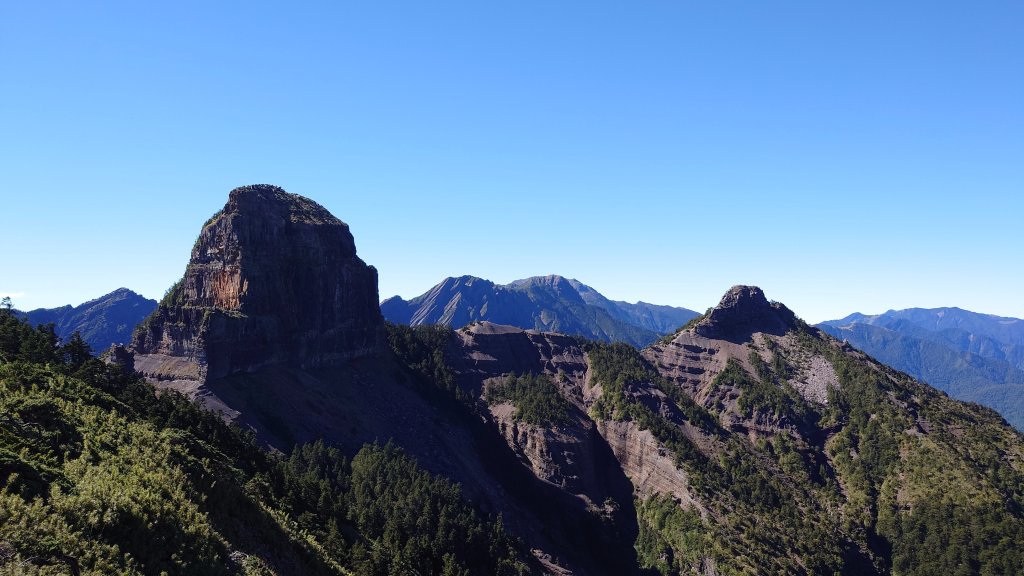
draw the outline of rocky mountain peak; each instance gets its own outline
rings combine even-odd
[[[757,286],[737,285],[732,287],[724,294],[716,309],[744,308],[748,310],[761,309],[765,309],[770,307],[770,303],[761,289]]]
[[[748,341],[752,334],[759,332],[780,335],[784,334],[795,325],[795,314],[779,302],[770,302],[760,288],[755,286],[738,285],[729,289],[722,298],[720,302],[695,328],[696,333],[704,337],[740,342]]]
[[[124,287],[121,287],[109,293],[104,297],[114,297],[118,298],[131,297],[136,297],[140,295],[129,289]]]
[[[242,215],[251,215],[263,218],[271,216],[287,220],[293,223],[326,224],[340,227],[348,231],[347,225],[317,203],[300,195],[289,193],[277,186],[266,184],[256,184],[233,189],[229,194],[229,199],[222,213]]]
[[[527,288],[533,286],[541,286],[555,288],[569,287],[571,289],[577,289],[584,286],[579,281],[555,274],[543,276],[535,276],[522,279],[516,280],[508,284],[509,287],[520,288]]]
[[[203,382],[235,373],[252,371],[267,365],[288,365],[306,368],[327,366],[378,352],[383,344],[383,321],[378,307],[376,270],[359,259],[349,227],[316,202],[271,185],[255,185],[232,189],[226,205],[203,226],[182,280],[170,289],[155,313],[142,324],[132,340],[137,370],[156,380],[186,380]]]
[[[493,286],[493,283],[487,280],[471,275],[464,275],[457,277],[448,277],[442,282],[442,286],[449,288],[454,288],[466,286],[472,286],[475,284],[479,284]]]

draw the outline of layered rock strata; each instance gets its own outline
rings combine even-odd
[[[153,381],[178,383],[185,391],[212,380],[273,365],[307,368],[335,366],[355,358],[376,354],[383,348],[384,328],[378,305],[376,270],[357,257],[355,244],[347,225],[313,201],[267,184],[232,189],[227,204],[202,227],[183,278],[170,289],[156,311],[135,332],[131,344],[137,370]]]

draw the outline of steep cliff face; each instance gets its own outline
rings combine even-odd
[[[349,227],[315,202],[271,185],[256,185],[232,189],[227,204],[202,227],[183,278],[168,293],[155,312],[136,331],[132,340],[136,369],[153,380],[201,383],[233,374],[251,372],[273,364],[305,368],[328,367],[381,351],[383,343],[383,322],[378,306],[376,270],[359,259]]]
[[[510,374],[538,374],[547,377],[570,406],[564,421],[540,425],[523,422],[515,417],[515,406],[510,404],[491,405],[488,410],[490,423],[533,474],[585,503],[590,509],[602,513],[608,501],[627,506],[633,497],[647,498],[657,494],[666,494],[691,503],[687,473],[676,466],[672,455],[652,435],[635,421],[600,417],[591,410],[604,393],[602,384],[594,379],[593,357],[586,350],[588,342],[560,334],[525,330],[483,322],[459,329],[447,353],[461,388],[472,396],[482,398],[487,383],[500,382]],[[646,382],[637,382],[628,393],[685,426],[685,421],[664,394]]]
[[[539,374],[549,379],[560,395],[569,401],[566,417],[563,422],[534,424],[521,421],[514,416],[516,406],[504,403],[490,406],[487,412],[491,423],[521,460],[537,477],[558,487],[569,494],[581,497],[589,504],[600,503],[610,495],[604,480],[610,477],[614,465],[606,448],[601,453],[599,434],[586,414],[585,383],[587,367],[585,354],[578,340],[570,336],[532,331],[482,322],[457,331],[448,353],[461,387],[473,397],[482,398],[487,383],[498,383],[511,374]]]

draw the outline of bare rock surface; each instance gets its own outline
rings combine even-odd
[[[171,289],[154,313],[136,331],[131,342],[137,370],[158,383],[184,380],[202,383],[233,374],[251,372],[272,365],[312,368],[338,366],[349,360],[379,353],[383,347],[383,320],[377,305],[377,272],[358,258],[349,227],[315,202],[270,185],[256,185],[232,189],[227,204],[202,227],[182,280]]]
[[[642,499],[658,494],[671,495],[684,506],[696,508],[706,514],[698,500],[690,494],[688,477],[685,472],[676,467],[672,454],[665,449],[649,431],[640,429],[632,422],[607,420],[598,424],[601,435],[605,438],[622,467],[634,486],[636,495]]]
[[[723,297],[719,304],[693,328],[696,334],[709,338],[724,340],[736,343],[748,342],[752,335],[758,332],[776,335],[783,335],[795,325],[795,314],[780,303],[769,302],[761,289],[755,286],[738,285],[731,288]]]
[[[536,475],[570,493],[583,497],[593,506],[617,492],[609,486],[593,482],[593,476],[613,474],[630,479],[633,495],[644,498],[658,494],[669,494],[681,502],[701,508],[691,496],[685,472],[676,468],[673,457],[650,433],[631,421],[593,420],[588,410],[601,394],[601,386],[592,381],[589,359],[578,339],[557,334],[529,331],[482,322],[459,330],[450,350],[451,361],[463,388],[479,396],[486,382],[514,372],[548,375],[564,397],[577,409],[568,425],[543,427],[516,422],[512,404],[500,404],[489,407],[493,424],[520,458]],[[631,387],[627,394],[686,429],[696,444],[707,445],[661,391],[646,385]],[[707,346],[712,342],[699,337]],[[705,360],[716,356],[705,354]]]

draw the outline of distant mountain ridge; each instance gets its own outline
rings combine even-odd
[[[609,342],[622,341],[642,348],[664,334],[671,333],[699,314],[691,310],[642,302],[632,303],[610,300],[594,289],[576,280],[556,275],[531,277],[501,285],[485,279],[467,275],[456,278],[447,278],[424,294],[406,301],[396,296],[381,302],[381,310],[387,320],[394,323],[409,325],[439,324],[457,328],[479,321],[487,321],[521,328],[572,334]]]
[[[879,315],[852,314],[842,319],[827,321],[817,325],[822,329],[892,366],[941,389],[959,399],[977,402],[997,410],[1018,429],[1024,429],[1024,320],[973,312],[953,307],[948,308],[891,310]]]
[[[157,307],[157,301],[146,298],[127,288],[120,288],[112,292],[76,306],[67,305],[50,309],[41,308],[22,313],[32,325],[54,323],[57,336],[67,340],[76,330],[96,354],[105,351],[113,344],[127,342],[136,326]]]

